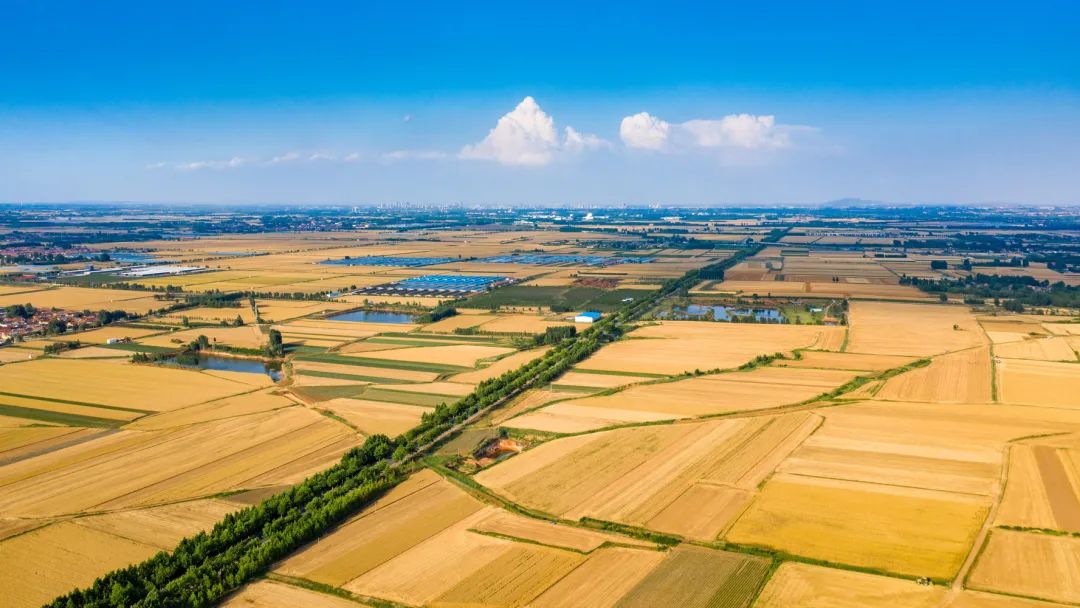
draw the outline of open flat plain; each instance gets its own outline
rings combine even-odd
[[[737,243],[769,234],[773,228],[743,220],[729,224],[682,223],[696,244],[605,248],[607,241],[625,243],[640,225],[587,234],[538,228],[249,234],[128,242],[164,261],[206,267],[190,274],[126,278],[123,285],[88,287],[87,280],[0,285],[0,306],[23,304],[58,310],[125,310],[128,319],[25,340],[0,349],[0,604],[38,606],[116,569],[139,562],[333,465],[372,435],[400,436],[470,394],[481,394],[522,367],[559,353],[558,341],[592,339],[576,312],[595,308],[611,318],[674,279],[691,276],[690,288],[666,295],[681,304],[724,301],[724,306],[803,311],[796,317],[720,322],[665,318],[657,301],[623,322],[583,358],[475,417],[416,457],[393,456],[403,479],[223,599],[220,605],[238,607],[738,607],[1058,608],[1080,604],[1080,326],[1067,315],[1013,313],[927,292],[907,280],[966,276],[959,255],[861,251],[894,243],[889,232],[808,228],[752,250],[710,249],[701,242]],[[505,278],[507,286],[472,295],[378,291],[384,284],[432,274]],[[182,365],[171,357],[203,336],[214,364]],[[719,277],[692,273],[737,255]],[[270,335],[281,335],[282,353],[268,357]],[[1027,274],[1053,277],[1044,265]]]

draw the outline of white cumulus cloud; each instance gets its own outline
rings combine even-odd
[[[791,142],[787,127],[777,127],[773,115],[759,116],[747,114],[732,114],[717,120],[691,120],[681,124],[681,128],[693,136],[696,145],[704,147],[734,147],[751,149],[788,147]]]
[[[560,138],[552,117],[545,113],[531,96],[526,96],[513,110],[502,117],[484,139],[475,144],[464,146],[459,154],[459,158],[495,161],[505,165],[542,166],[550,163],[562,151],[581,151],[605,146],[606,142],[594,135],[582,134],[570,127],[565,130],[564,137]]]
[[[219,170],[235,168],[250,164],[251,160],[240,157],[232,157],[231,159],[225,160],[206,160],[183,163],[176,165],[177,169],[188,171],[193,171],[207,169],[212,169]]]
[[[391,161],[408,160],[441,160],[448,156],[445,152],[437,150],[411,149],[404,149],[387,152],[382,155],[383,159]]]
[[[634,148],[654,150],[664,149],[667,145],[671,125],[667,122],[653,116],[646,112],[641,112],[634,115],[624,117],[620,124],[620,137],[627,146]]]
[[[669,123],[646,112],[624,117],[620,126],[620,136],[627,147],[651,150],[668,150],[694,148],[722,148],[732,150],[765,150],[792,147],[792,134],[802,131],[814,131],[809,127],[778,124],[773,115],[730,114],[718,119],[694,119],[679,123]]]
[[[568,126],[564,130],[564,142],[563,147],[569,151],[576,152],[606,148],[611,147],[609,142],[593,134],[582,134],[572,127]]]

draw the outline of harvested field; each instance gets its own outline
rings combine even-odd
[[[431,408],[351,398],[338,398],[319,403],[318,409],[330,411],[346,420],[366,435],[383,434],[393,437],[419,424],[423,413],[431,411]]]
[[[305,360],[294,360],[293,365],[293,370],[300,374],[315,372],[325,377],[370,382],[385,382],[389,380],[399,380],[405,382],[432,382],[438,377],[439,373],[426,371],[398,369],[386,367],[372,367],[368,366]]]
[[[994,349],[995,355],[1003,358],[1028,359],[1043,361],[1077,362],[1077,352],[1073,350],[1068,337],[1047,337],[1015,341],[1005,344],[996,345]]]
[[[110,571],[148,558],[157,553],[158,548],[86,527],[73,522],[62,522],[0,542],[0,572],[4,573],[0,586],[6,606],[13,608],[36,607],[76,588],[89,586],[98,577]]]
[[[57,355],[61,358],[70,359],[110,359],[116,362],[125,363],[130,356],[130,352],[103,347],[88,346],[72,350],[65,351]]]
[[[60,426],[40,426],[25,428],[0,428],[0,463],[13,461],[28,454],[45,450],[58,445],[62,445],[82,437],[91,436],[100,431]]]
[[[642,327],[628,335],[632,338],[609,344],[577,367],[583,369],[650,374],[678,374],[696,369],[735,368],[759,355],[790,351],[796,348],[810,347],[823,340],[827,334],[844,332],[842,327],[687,322],[675,321]]]
[[[543,389],[530,389],[515,399],[509,407],[501,408],[493,413],[491,420],[492,425],[500,424],[524,411],[534,409],[557,400],[580,396],[578,393],[566,391],[558,391],[548,388]]]
[[[1080,449],[1057,448],[1045,445],[1016,445],[1011,447],[1008,480],[1002,502],[997,514],[996,524],[1057,530],[1080,533]]]
[[[506,372],[514,370],[539,357],[543,356],[550,348],[549,346],[520,352],[504,357],[481,369],[457,374],[451,378],[455,382],[474,384],[499,376]]]
[[[875,395],[876,399],[900,401],[916,401],[938,403],[988,403],[992,401],[992,374],[989,347],[980,347],[935,357],[930,365],[909,371],[889,379]]]
[[[1043,323],[1042,327],[1047,331],[1054,335],[1065,336],[1080,336],[1080,324],[1072,323]]]
[[[390,361],[397,361],[475,367],[480,360],[502,356],[515,352],[510,348],[489,346],[460,344],[460,345],[415,347],[365,353],[364,358],[379,359]]]
[[[878,302],[856,302],[851,304],[849,316],[850,329],[847,352],[877,354],[922,356],[935,355],[976,346],[983,344],[982,332],[968,308],[959,306],[906,304]]]
[[[433,535],[429,539],[398,555],[343,585],[346,590],[363,595],[376,597],[409,605],[431,605],[437,598],[489,564],[494,564],[503,559],[518,543],[467,531],[473,524],[487,516],[488,512],[482,511],[473,514]],[[425,576],[417,576],[417,572],[423,572]]]
[[[0,364],[12,363],[13,362],[29,360],[41,355],[42,352],[29,349],[10,347],[0,347]]]
[[[562,320],[550,320],[531,315],[501,315],[496,318],[480,325],[479,329],[485,332],[521,334],[540,334],[550,327],[567,326],[575,325],[572,321]]]
[[[233,322],[238,315],[246,325],[253,325],[256,321],[254,313],[249,306],[243,305],[237,308],[223,308],[201,307],[186,309],[160,317],[155,320],[177,325],[181,324],[184,317],[188,318],[189,322],[218,324],[222,321]]]
[[[1012,359],[1003,359],[996,363],[999,387],[999,398],[1003,403],[1034,405],[1053,407],[1078,408],[1080,404],[1076,397],[1080,392],[1080,376],[1076,364]]]
[[[774,574],[755,604],[755,608],[816,608],[826,606],[833,608],[938,608],[946,595],[946,590],[940,586],[925,586],[909,580],[904,580],[793,562],[785,562]]]
[[[145,292],[126,290],[100,289],[74,287],[60,287],[25,293],[7,295],[0,295],[0,307],[29,303],[38,308],[57,308],[69,310],[121,310],[142,314],[152,309],[162,308],[166,305]]]
[[[801,351],[800,359],[788,359],[775,361],[773,365],[779,367],[797,367],[831,369],[857,371],[879,372],[903,366],[918,360],[913,357],[898,355],[880,355],[818,351]]]
[[[1056,428],[1068,428],[1048,421],[1025,420],[1022,408],[974,406],[951,406],[947,408],[932,404],[864,403],[827,409],[820,412],[826,419],[824,425],[779,467],[780,471],[819,478],[842,479],[895,486],[959,492],[989,496],[999,482],[1003,446],[1011,439]]]
[[[296,402],[274,393],[272,389],[247,393],[147,416],[125,426],[129,430],[157,430],[174,428],[216,420],[265,412],[294,406]]]
[[[476,481],[530,507],[572,519],[588,517],[642,526],[661,525],[672,532],[706,540],[711,539],[739,512],[737,492],[716,492],[696,487],[705,484],[752,491],[818,424],[814,415],[803,413],[794,415],[663,426],[636,427],[559,439],[540,445],[476,475]]]
[[[481,504],[426,469],[394,488],[375,503],[339,527],[326,538],[292,555],[279,566],[278,572],[336,586],[341,586],[377,568],[442,531],[468,519],[482,508]]]
[[[339,423],[302,408],[289,408],[278,411],[228,419],[166,431],[123,431],[106,435],[41,456],[0,467],[0,513],[8,516],[45,517],[71,513],[150,506],[237,489],[289,483],[294,475],[303,475],[312,468],[321,468],[337,460],[343,452],[359,443],[357,436]]]
[[[975,591],[963,591],[947,601],[942,608],[1065,608],[1066,605],[1005,595],[986,593]]]
[[[144,415],[148,412],[117,409],[85,405],[0,394],[0,413],[20,416],[28,419],[73,426],[119,426],[123,423]]]
[[[104,344],[110,339],[121,339],[126,338],[135,339],[161,332],[158,330],[114,325],[63,336],[62,340],[76,339],[83,343],[98,344]]]
[[[42,359],[31,362],[0,367],[0,384],[5,392],[50,399],[68,400],[155,411],[163,411],[251,390],[246,385],[194,371],[143,365],[118,365],[106,361],[84,360]],[[162,391],[160,387],[183,386],[184,391]]]
[[[147,509],[140,509],[82,518],[74,521],[79,525],[156,547],[161,550],[172,550],[181,540],[198,532],[210,529],[226,515],[239,509],[239,505],[215,499],[184,502]]]
[[[461,397],[467,395],[473,391],[473,387],[469,385],[450,381],[438,381],[429,383],[373,385],[369,388],[373,391],[378,390],[393,392],[426,394],[444,397]]]
[[[351,600],[282,583],[276,581],[263,579],[249,584],[220,604],[222,608],[355,608],[359,605]]]
[[[857,299],[861,298],[921,301],[929,301],[930,297],[916,288],[905,285],[842,283],[836,283],[820,281],[777,281],[763,280],[759,281],[725,280],[702,293],[734,293],[744,295],[800,297],[839,298]],[[699,293],[696,290],[690,293]]]
[[[967,555],[989,508],[989,500],[972,496],[861,483],[778,475],[766,484],[756,500],[725,536],[729,542],[765,547],[814,559],[906,575],[950,579],[956,574]]]
[[[501,425],[513,428],[531,429],[556,433],[575,433],[621,425],[666,420],[678,417],[664,412],[652,412],[577,405],[575,401],[565,401],[504,421]]]
[[[589,554],[606,543],[617,543],[623,545],[634,545],[642,548],[657,549],[655,544],[636,540],[623,536],[585,529],[553,524],[547,521],[526,517],[502,510],[497,510],[474,525],[473,530],[529,541],[545,545]]]
[[[614,605],[620,608],[651,607],[668,605],[690,608],[710,608],[716,606],[739,608],[749,607],[768,570],[769,560],[764,558],[685,545],[679,545],[665,559]]]
[[[453,334],[454,330],[475,327],[487,322],[491,321],[497,318],[495,315],[487,314],[458,314],[424,326],[424,332],[449,333]]]
[[[752,491],[707,483],[695,483],[654,517],[647,522],[647,528],[696,540],[707,541],[715,540],[748,506],[754,495]]]
[[[666,553],[618,547],[599,549],[585,562],[529,604],[533,608],[576,608],[582,606],[593,608],[611,608],[657,566],[666,557]]]
[[[743,372],[702,376],[671,382],[634,386],[611,395],[588,397],[574,401],[572,405],[619,410],[662,413],[672,418],[701,416],[773,408],[807,401],[842,385],[854,378],[854,373],[841,370],[830,370],[765,367]]]
[[[211,344],[222,344],[241,348],[258,349],[266,345],[267,339],[256,324],[238,327],[205,327],[167,333],[139,340],[140,344],[165,347],[175,347],[195,341],[200,336],[206,336]]]
[[[574,371],[569,371],[557,379],[553,384],[574,387],[584,387],[602,389],[617,388],[636,383],[655,379],[649,377],[618,374],[586,373]]]
[[[502,606],[513,608],[524,606],[577,567],[585,558],[577,553],[541,546],[523,544],[513,546],[498,559],[483,566],[443,593],[432,602],[432,606]]]
[[[1021,532],[999,529],[991,531],[987,544],[968,579],[968,587],[984,591],[993,591],[1046,600],[1073,603],[1080,602],[1080,538]]]

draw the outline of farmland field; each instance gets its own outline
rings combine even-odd
[[[977,227],[817,217],[801,226],[786,209],[719,220],[635,210],[615,223],[531,217],[513,227],[466,208],[448,225],[425,223],[426,211],[409,207],[407,215],[382,224],[359,211],[346,222],[374,222],[372,228],[241,234],[214,234],[215,214],[200,216],[200,230],[133,240],[123,248],[169,263],[206,266],[205,272],[139,278],[67,265],[54,276],[0,285],[0,310],[25,317],[28,302],[50,314],[118,309],[141,315],[41,330],[0,350],[0,605],[35,606],[165,550],[222,521],[244,527],[236,512],[272,499],[258,524],[227,558],[200,536],[184,559],[214,565],[183,584],[221,586],[207,605],[262,607],[593,607],[682,606],[758,608],[1057,608],[1080,603],[1080,407],[1080,325],[1069,307],[1032,304],[1056,288],[1038,284],[1019,307],[1021,282],[994,296],[969,288],[976,269],[993,276],[1060,278],[1071,286],[1075,274],[1037,261],[1021,267],[963,247]],[[667,320],[660,312],[705,297],[739,306],[803,311],[797,316],[717,322]],[[366,292],[367,288],[430,275],[514,279],[487,291]],[[182,368],[174,357],[201,337],[219,354],[264,359],[251,370]],[[248,573],[238,569],[270,546],[289,548]],[[594,324],[573,323],[575,313],[593,308],[605,314]],[[1008,230],[985,242],[1025,241],[1030,231]],[[376,470],[378,484],[348,486]],[[278,331],[282,349],[267,348]]]

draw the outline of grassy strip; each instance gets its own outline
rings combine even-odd
[[[361,394],[361,398],[374,401],[429,407],[435,407],[442,403],[452,403],[458,397],[443,395],[402,391],[396,391],[388,389],[378,389],[369,387]]]
[[[574,385],[568,385],[556,383],[549,384],[549,387],[554,390],[568,392],[572,392],[586,394],[598,393],[604,390],[602,387],[590,387]]]
[[[68,426],[104,428],[115,428],[127,423],[127,420],[117,420],[44,410],[4,404],[0,403],[0,414],[20,418],[60,424]]]
[[[773,549],[766,546],[737,544],[721,541],[714,543],[707,543],[702,545],[718,549],[769,558],[781,561],[789,561],[818,566],[861,573],[889,577],[889,578],[918,581],[921,577],[917,575],[903,574],[882,569],[855,565],[818,559]],[[947,579],[929,577],[929,581],[946,586],[951,582]]]
[[[361,382],[369,382],[379,384],[412,384],[415,382],[405,380],[364,375],[347,374],[334,372],[328,372],[316,370],[298,370],[295,374],[306,376],[334,379],[349,380]]]
[[[358,357],[330,354],[319,354],[309,355],[305,354],[297,357],[297,360],[330,363],[391,369],[398,369],[412,371],[426,371],[438,373],[470,371],[475,368],[453,365],[403,361]]]
[[[664,378],[670,377],[665,374],[638,372],[617,371],[609,370],[603,370],[583,369],[575,367],[572,371],[576,373],[580,373],[600,375],[626,376],[633,377]]]
[[[1021,526],[1009,525],[1000,525],[996,527],[1000,529],[1012,531],[1046,535],[1068,537],[1080,538],[1080,532],[1072,532],[1061,530],[1042,528]]]
[[[637,527],[614,522],[586,517],[580,518],[580,523],[585,527],[606,531],[614,532],[642,540],[665,546],[673,546],[682,542],[680,538],[675,536],[654,532],[645,528]]]
[[[146,410],[116,406],[94,403],[30,395],[7,392],[0,391],[0,396],[6,396],[24,398],[63,404],[82,406],[121,411],[143,414],[151,414],[156,412],[150,410]]]
[[[361,398],[365,385],[355,384],[357,385],[341,385],[293,387],[292,391],[303,399],[315,402],[327,401],[332,399],[341,398]]]
[[[415,339],[421,339],[435,341],[445,341],[477,343],[497,343],[502,340],[486,335],[447,334],[416,332],[387,332],[378,335],[378,337]]]
[[[115,344],[102,344],[101,347],[111,349],[132,352],[159,353],[170,353],[175,351],[179,348],[179,344],[175,347],[167,347],[146,345],[135,343],[119,343]]]
[[[345,419],[330,410],[316,408],[315,411],[328,418],[346,426],[354,431],[354,432],[361,433],[360,429]]]
[[[306,579],[288,576],[270,572],[266,577],[267,579],[323,594],[337,597],[354,602],[361,606],[367,606],[373,608],[411,608],[409,606],[377,598],[355,594],[340,588]]]
[[[364,342],[415,347],[448,346],[466,344],[462,342],[441,341],[397,338],[371,337]]]

